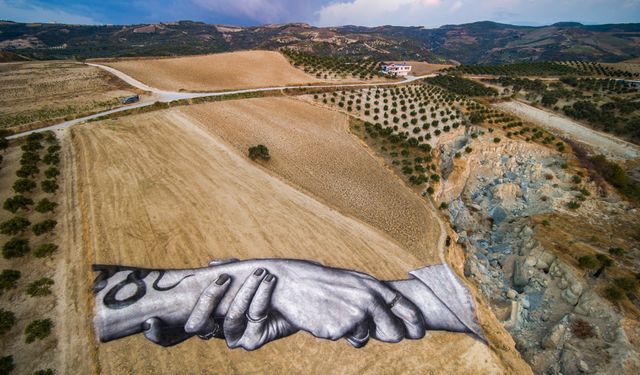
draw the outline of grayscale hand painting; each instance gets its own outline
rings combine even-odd
[[[311,374],[370,375],[441,374],[526,375],[640,374],[640,0],[148,0],[142,1],[0,0],[0,361],[0,374],[56,375]]]
[[[171,346],[195,336],[205,339],[217,338],[224,339],[229,347],[255,350],[272,341],[303,331],[321,339],[336,340],[343,338],[356,348],[364,347],[370,338],[389,343],[395,343],[407,339],[422,339],[427,331],[438,330],[471,334],[482,340],[484,336],[477,322],[471,296],[452,271],[445,265],[427,267],[410,272],[408,280],[380,281],[369,275],[353,271],[326,267],[314,262],[286,259],[212,261],[207,268],[183,270],[155,270],[97,264],[93,268],[98,274],[93,286],[96,296],[94,325],[100,340],[106,342],[142,332],[151,342],[164,346]]]

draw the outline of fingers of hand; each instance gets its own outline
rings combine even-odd
[[[184,328],[185,332],[194,334],[203,331],[211,320],[211,316],[224,296],[230,285],[230,277],[226,274],[222,274],[204,290],[200,296],[187,321]]]
[[[267,275],[266,269],[258,268],[247,278],[242,286],[237,293],[232,302],[225,317],[223,328],[225,337],[229,347],[234,348],[239,346],[239,342],[243,335],[247,324],[247,319],[246,315],[252,300],[256,293],[262,281]]]
[[[247,323],[245,330],[238,344],[240,346],[247,350],[254,350],[264,345],[271,339],[275,339],[277,337],[269,337],[268,326],[268,317],[272,294],[278,279],[273,275],[267,275],[260,284],[246,313]]]
[[[393,343],[401,341],[405,336],[405,329],[402,320],[395,316],[384,302],[376,301],[370,308],[369,314],[371,317],[373,322],[374,328],[370,333],[372,337],[384,342],[391,342]]]
[[[391,312],[397,317],[401,319],[405,327],[406,338],[415,339],[420,339],[424,337],[426,328],[423,316],[419,309],[410,301],[406,298],[401,296],[391,308]]]
[[[346,341],[350,343],[354,348],[362,348],[368,343],[369,339],[369,331],[370,325],[368,320],[365,320],[357,325],[355,329],[346,337],[345,336]]]

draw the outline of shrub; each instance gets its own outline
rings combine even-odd
[[[37,153],[31,152],[24,152],[21,157],[20,164],[23,165],[34,165],[38,163],[41,160],[40,157]]]
[[[613,260],[605,255],[603,254],[597,254],[596,257],[602,267],[609,267],[613,265]]]
[[[50,289],[54,282],[52,279],[45,277],[37,280],[33,282],[28,285],[26,293],[33,297],[50,295],[51,291]]]
[[[578,262],[580,266],[582,268],[591,270],[597,268],[599,264],[597,260],[594,257],[590,256],[582,256],[578,258]]]
[[[579,203],[575,201],[571,201],[567,203],[567,207],[570,209],[576,209],[580,208],[580,203]]]
[[[16,176],[22,178],[32,177],[39,173],[39,169],[36,165],[32,164],[25,164],[27,165],[23,165],[20,169],[16,171]]]
[[[624,293],[623,290],[615,286],[608,286],[604,291],[605,297],[614,302],[618,302],[619,301],[624,297]]]
[[[20,279],[21,275],[20,271],[7,269],[0,272],[0,294],[6,290],[15,288],[19,279]]]
[[[42,190],[47,193],[52,193],[56,192],[59,187],[59,186],[55,180],[45,180],[41,182],[41,184]]]
[[[60,160],[59,156],[58,154],[54,154],[48,153],[43,158],[43,162],[50,165],[55,165],[59,164]]]
[[[42,213],[53,211],[56,208],[58,204],[46,198],[44,198],[38,202],[35,208],[36,211]]]
[[[1,139],[0,137],[0,150],[4,150],[8,148],[9,144],[9,142],[6,138],[2,137]]]
[[[27,209],[29,205],[33,205],[33,199],[29,198],[22,195],[16,195],[13,197],[7,198],[4,203],[3,206],[4,209],[13,213],[15,213],[20,209]]]
[[[24,178],[17,179],[13,186],[13,190],[17,193],[31,192],[34,188],[35,189],[37,185],[36,182],[30,179]]]
[[[493,141],[494,143],[498,143],[502,140],[498,137],[494,137]]]
[[[582,178],[580,176],[576,175],[575,174],[572,178],[572,182],[576,184],[578,184],[582,182]]]
[[[25,343],[31,343],[37,339],[41,340],[49,336],[53,327],[53,322],[49,319],[44,319],[42,320],[36,320],[32,322],[26,327],[24,332],[25,336]]]
[[[446,202],[442,202],[439,207],[441,209],[446,209],[448,208],[448,204]]]
[[[15,366],[13,358],[13,356],[9,355],[10,356],[5,356],[1,358],[0,359],[0,374],[9,374],[14,370]]]
[[[7,332],[15,325],[16,321],[15,314],[12,312],[4,309],[0,309],[0,336],[5,334]]]
[[[60,173],[57,167],[51,167],[44,171],[44,173],[46,178],[52,179],[58,176]]]
[[[24,231],[30,224],[29,220],[21,217],[15,217],[0,223],[0,233],[7,235],[15,235]]]
[[[550,224],[549,220],[546,220],[546,219],[542,221],[542,225],[546,226],[550,226]]]
[[[34,251],[34,255],[39,258],[47,257],[48,256],[54,253],[58,248],[58,246],[52,243],[46,243],[39,245]]]
[[[614,279],[614,282],[615,286],[621,289],[626,292],[632,292],[636,289],[638,285],[638,281],[635,278],[631,277],[622,277]]]
[[[594,337],[595,335],[593,328],[590,323],[582,319],[578,318],[571,321],[571,330],[574,335],[578,338],[583,339]]]
[[[19,238],[14,237],[5,243],[2,250],[4,258],[8,259],[12,258],[21,257],[25,255],[25,254],[29,252],[29,244],[27,239]]]
[[[259,145],[251,147],[248,150],[248,155],[251,160],[255,160],[259,158],[266,161],[270,160],[270,156],[269,151],[267,147],[261,144],[259,144]]]
[[[470,153],[474,150],[470,147],[468,145],[465,149],[466,154],[467,153]]]
[[[49,368],[46,369],[38,370],[33,373],[33,375],[55,375],[55,371],[53,369]]]
[[[427,189],[427,191],[429,194],[433,194],[435,191],[433,187],[429,186]]]
[[[608,250],[611,255],[616,256],[622,256],[627,252],[623,249],[618,247],[614,248],[611,248]]]
[[[46,219],[42,221],[33,225],[32,230],[35,235],[38,236],[51,231],[54,229],[57,224],[57,221],[50,219]]]

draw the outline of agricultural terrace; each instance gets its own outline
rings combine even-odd
[[[488,75],[524,76],[554,76],[575,75],[588,74],[575,67],[569,65],[556,62],[538,62],[536,63],[520,63],[496,65],[462,65],[445,70],[448,74]]]
[[[605,64],[596,62],[582,61],[567,61],[562,63],[567,66],[575,68],[590,75],[602,77],[610,77],[632,79],[640,79],[640,72],[636,69],[629,69],[629,67],[623,64]]]
[[[604,78],[589,78],[569,76],[562,77],[557,80],[542,80],[503,76],[485,80],[488,84],[501,86],[503,95],[509,95],[532,104],[539,104],[553,111],[558,112],[588,125],[598,130],[614,134],[640,145],[640,91],[627,82],[619,80]]]
[[[166,58],[111,60],[99,62],[114,68],[152,87],[164,90],[175,91],[219,91],[289,85],[302,85],[319,83],[323,81],[292,66],[281,53],[270,51],[242,51],[207,55]]]
[[[133,94],[135,90],[114,76],[98,68],[78,63],[57,61],[35,62],[30,61],[18,63],[0,64],[0,128],[9,128],[16,131],[21,131],[45,126],[52,123],[59,122],[110,109],[121,105],[118,98]]]
[[[376,78],[380,79],[385,77],[381,71],[381,62],[375,60],[333,56],[318,56],[302,52],[285,49],[281,52],[291,61],[292,65],[319,79],[332,80],[372,80]]]
[[[24,139],[1,144],[8,147],[2,151],[0,175],[0,198],[3,203],[0,212],[0,242],[3,250],[0,265],[0,350],[3,354],[2,363],[3,372],[12,367],[18,373],[33,373],[40,370],[46,371],[55,366],[57,342],[52,332],[56,329],[57,319],[55,314],[57,302],[54,292],[57,286],[54,280],[56,271],[59,237],[57,233],[59,172],[60,146],[54,133],[34,133]]]
[[[423,193],[433,194],[437,190],[440,180],[449,172],[447,164],[442,161],[460,157],[473,151],[473,141],[480,136],[486,136],[496,143],[501,142],[501,136],[542,144],[562,152],[567,148],[563,141],[537,127],[526,124],[516,118],[472,100],[435,86],[424,84],[397,87],[393,88],[381,87],[350,91],[339,91],[314,95],[314,99],[318,102],[349,114],[363,122],[352,124],[353,130],[380,152],[399,175],[404,176],[407,183],[416,187]],[[444,144],[448,145],[446,154],[441,153],[436,147]]]

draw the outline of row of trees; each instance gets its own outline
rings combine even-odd
[[[345,77],[350,76],[362,79],[371,79],[376,76],[381,76],[380,67],[381,62],[368,59],[361,59],[332,56],[319,56],[289,49],[283,49],[282,53],[289,58],[294,66],[302,68],[306,73],[315,74],[317,78],[322,78]]]

